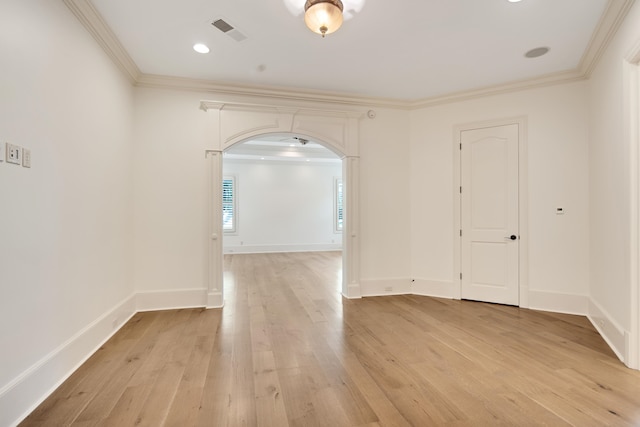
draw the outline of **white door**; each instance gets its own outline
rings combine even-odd
[[[508,125],[462,131],[460,136],[461,148],[461,275],[461,297],[466,299],[513,305],[519,305],[519,233],[518,190],[519,186],[518,163],[518,124]]]

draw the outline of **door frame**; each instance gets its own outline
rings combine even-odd
[[[340,156],[342,160],[343,198],[343,213],[344,217],[343,236],[342,295],[349,299],[361,297],[360,279],[359,192],[359,122],[365,115],[357,111],[283,106],[267,104],[215,101],[201,101],[200,108],[209,115],[209,148],[205,150],[205,158],[209,158],[208,197],[208,221],[209,233],[206,237],[208,250],[206,278],[208,285],[206,308],[218,308],[224,306],[222,202],[222,153],[234,144],[263,135],[275,134],[282,135],[298,135],[317,141]]]
[[[518,125],[519,162],[519,181],[518,185],[519,195],[519,233],[520,237],[519,264],[519,307],[529,308],[528,255],[528,180],[527,123],[527,116],[509,118],[466,123],[453,126],[453,142],[452,146],[453,152],[453,198],[454,226],[452,231],[454,243],[454,266],[452,283],[459,283],[453,286],[453,298],[458,300],[462,299],[462,280],[460,279],[462,270],[462,239],[460,235],[461,225],[461,159],[460,148],[462,131],[516,124]]]

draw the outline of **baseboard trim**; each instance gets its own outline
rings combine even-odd
[[[0,389],[0,426],[14,426],[21,422],[67,379],[136,313],[136,300],[135,295],[131,295],[95,320],[41,359],[9,383]]]
[[[361,279],[360,288],[361,286],[361,293],[363,297],[399,295],[411,294],[411,279],[407,278],[388,278],[384,279]]]
[[[568,314],[581,315],[586,316],[588,312],[589,300],[587,296],[581,295],[558,293],[545,291],[529,290],[528,295],[528,308],[534,310],[547,311]]]
[[[301,244],[297,245],[293,244],[281,245],[253,245],[231,246],[225,246],[223,249],[224,254],[241,254],[264,253],[280,253],[303,252],[316,252],[339,251],[343,250],[343,245],[339,243],[333,243],[331,244]]]
[[[421,279],[413,279],[411,286],[412,293],[416,295],[434,297],[438,298],[453,299],[454,297],[453,283],[452,282]]]
[[[136,295],[136,309],[140,312],[177,309],[201,307],[208,307],[208,295],[206,289],[187,289],[183,290],[174,290],[158,291],[138,292]]]
[[[627,365],[629,365],[628,354],[628,348],[629,332],[625,331],[613,318],[613,317],[596,302],[592,299],[589,299],[588,312],[588,318],[596,329],[620,360]]]
[[[207,296],[207,308],[223,308],[224,306],[224,298],[222,292],[216,291],[218,292],[210,292]]]
[[[352,283],[347,286],[347,291],[346,295],[343,291],[342,295],[346,298],[349,299],[358,299],[362,298],[361,287],[359,283]]]

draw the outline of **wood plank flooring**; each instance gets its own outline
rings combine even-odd
[[[532,311],[506,306],[414,296],[400,296],[343,300],[339,293],[341,260],[338,252],[225,256],[226,306],[222,309],[195,309],[138,313],[126,325],[26,419],[22,426],[352,426],[640,426],[640,372],[624,368],[585,317]]]

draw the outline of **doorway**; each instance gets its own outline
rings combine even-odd
[[[233,145],[223,152],[223,248],[224,254],[253,253],[342,251],[342,212],[337,185],[342,179],[342,159],[321,144],[293,135],[263,135]]]
[[[524,128],[526,123],[524,118],[458,126],[455,131],[455,221],[457,273],[460,282],[457,298],[526,307],[527,303],[526,226],[526,150]]]
[[[283,134],[296,136],[318,142],[338,155],[342,160],[343,233],[342,295],[347,298],[360,298],[359,267],[359,122],[364,116],[363,112],[320,108],[288,107],[278,105],[232,102],[201,101],[200,108],[210,115],[210,142],[204,156],[209,159],[209,204],[208,267],[206,272],[208,284],[207,307],[212,308],[224,306],[223,257],[223,221],[222,190],[223,184],[222,159],[224,151],[235,144],[263,135]]]

